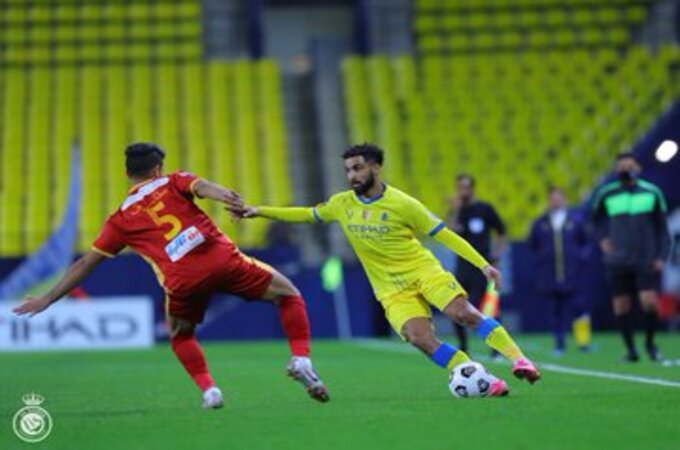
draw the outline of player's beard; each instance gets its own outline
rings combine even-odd
[[[370,172],[368,178],[363,182],[358,185],[351,186],[357,195],[364,196],[373,186],[375,182],[375,178],[372,172]]]

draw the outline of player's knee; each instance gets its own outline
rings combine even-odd
[[[282,296],[287,297],[293,296],[297,297],[301,295],[300,292],[295,286],[292,282],[288,281],[288,283],[283,289]]]
[[[275,272],[267,294],[267,298],[272,300],[279,301],[283,298],[293,296],[300,296],[300,292],[290,280],[279,272]]]
[[[194,335],[196,325],[188,321],[180,319],[171,319],[170,329],[171,337],[182,336],[190,336]]]
[[[447,313],[452,320],[461,325],[470,328],[475,328],[480,324],[483,319],[482,315],[464,299],[458,299],[452,303]]]

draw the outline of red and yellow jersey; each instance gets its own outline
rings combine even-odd
[[[132,187],[121,207],[108,218],[99,237],[94,242],[92,249],[108,257],[113,257],[128,245],[153,266],[161,284],[168,293],[178,293],[189,292],[208,276],[216,254],[225,251],[235,254],[239,253],[238,249],[219,229],[209,217],[193,201],[195,194],[193,189],[199,178],[187,172],[177,172],[151,179]]]

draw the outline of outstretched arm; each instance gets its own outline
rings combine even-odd
[[[323,222],[314,208],[308,207],[276,207],[262,206],[256,207],[252,206],[248,206],[243,209],[241,216],[247,218],[261,217],[269,219],[287,222],[306,223],[321,223]]]
[[[21,315],[29,314],[31,316],[38,314],[63,297],[76,287],[93,271],[96,266],[107,257],[95,251],[89,251],[71,265],[60,281],[46,294],[40,297],[27,297],[25,302],[13,309],[16,314]]]
[[[224,203],[229,211],[239,210],[243,208],[243,200],[239,193],[213,182],[202,179],[198,179],[192,187],[194,194],[200,198],[205,198]]]

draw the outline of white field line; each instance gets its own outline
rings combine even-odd
[[[611,372],[592,370],[576,368],[549,363],[539,363],[540,369],[545,371],[570,374],[574,375],[630,382],[676,388],[680,388],[680,382],[658,378],[631,375]],[[417,351],[406,344],[367,339],[358,339],[350,341],[359,347],[372,350],[402,353],[414,353]],[[486,357],[480,357],[475,359],[488,360]]]

